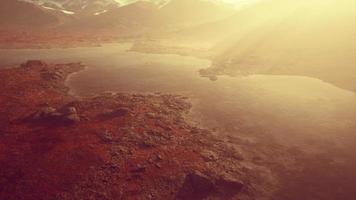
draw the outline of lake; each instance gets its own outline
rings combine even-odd
[[[283,173],[288,164],[284,163],[271,164],[272,171],[283,168],[280,172],[273,172],[280,177],[284,186],[280,190],[276,199],[299,199],[301,193],[308,196],[303,199],[348,199],[355,196],[349,180],[356,180],[356,123],[356,96],[354,92],[339,88],[331,84],[312,77],[273,75],[255,75],[231,77],[227,76],[220,76],[215,80],[200,76],[199,70],[210,66],[212,61],[188,56],[153,54],[149,54],[129,51],[131,44],[122,44],[107,44],[100,47],[93,47],[57,49],[0,50],[0,64],[5,65],[19,64],[29,59],[39,59],[49,62],[63,63],[70,62],[81,62],[86,65],[86,69],[70,76],[67,82],[72,94],[80,96],[88,96],[106,91],[133,92],[151,92],[176,93],[189,96],[193,104],[192,112],[189,117],[201,126],[214,130],[215,134],[227,135],[249,141],[249,145],[264,153],[262,146],[271,146],[293,152],[281,155],[271,155],[271,162],[281,162],[273,156],[283,156],[294,161],[300,170],[296,170],[291,173]]]

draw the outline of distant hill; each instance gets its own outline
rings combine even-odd
[[[119,7],[112,8],[103,12],[78,18],[68,25],[68,27],[90,29],[102,29],[125,30],[129,33],[130,31],[136,31],[143,32],[146,30],[148,35],[157,32],[166,32],[206,23],[230,16],[236,11],[232,8],[228,7],[208,1],[202,0],[173,0],[165,4],[160,4],[155,1],[137,1],[133,3]]]
[[[157,21],[155,20],[158,12],[158,6],[152,3],[144,1],[140,1],[127,5],[113,8],[104,12],[93,15],[90,15],[78,17],[61,27],[64,29],[75,30],[81,31],[79,30],[85,31],[89,33],[94,32],[98,32],[102,31],[111,32],[112,34],[129,36],[134,37],[145,32],[147,30],[152,28]]]
[[[40,28],[58,25],[61,21],[64,16],[60,16],[63,14],[43,9],[38,6],[31,3],[15,0],[0,0],[0,23],[1,29],[10,28],[16,28],[14,29],[22,28],[26,28],[27,30],[33,28]]]

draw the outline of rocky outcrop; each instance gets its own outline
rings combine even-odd
[[[243,189],[244,185],[243,183],[230,177],[216,178],[210,177],[198,171],[196,171],[186,175],[185,179],[183,184],[177,195],[177,199],[181,200],[185,200],[189,199],[193,200],[201,200],[205,199],[209,197],[214,197],[220,199],[227,199],[232,197],[236,195]]]
[[[20,65],[23,66],[21,67],[27,68],[42,67],[47,65],[44,61],[40,60],[28,60],[28,61]]]
[[[66,107],[58,110],[50,106],[44,106],[34,113],[27,118],[31,121],[36,122],[46,121],[46,122],[50,121],[57,122],[76,123],[80,123],[80,117],[75,107]]]

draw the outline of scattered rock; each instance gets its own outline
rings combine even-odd
[[[56,109],[52,107],[48,106],[46,106],[41,108],[29,117],[33,121],[47,120],[52,119],[61,115],[62,114],[58,113]]]
[[[105,129],[105,130],[99,132],[99,134],[98,134],[101,140],[106,143],[112,142],[114,140],[114,136],[113,136],[112,132],[108,131],[110,130]]]
[[[201,152],[201,154],[204,160],[205,161],[207,162],[214,161],[218,160],[219,157],[218,154],[212,151],[208,150],[205,150]]]

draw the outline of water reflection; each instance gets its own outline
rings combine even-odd
[[[311,155],[302,158],[299,154],[289,154],[302,170],[294,175],[280,175],[289,179],[285,183],[286,187],[282,196],[288,193],[292,196],[308,191],[308,187],[300,187],[305,183],[310,183],[322,190],[334,183],[340,183],[339,187],[348,188],[341,184],[349,184],[344,181],[344,177],[356,177],[355,173],[351,170],[356,166],[355,153],[356,135],[356,96],[354,92],[338,88],[330,84],[314,78],[297,76],[254,75],[239,77],[232,77],[220,76],[212,79],[200,76],[199,70],[206,68],[210,65],[211,61],[191,57],[174,55],[160,55],[129,52],[130,44],[109,45],[99,48],[86,48],[39,50],[0,50],[0,62],[10,64],[23,62],[28,59],[44,59],[50,62],[74,62],[81,61],[89,67],[87,69],[71,76],[67,83],[70,87],[73,94],[84,96],[106,91],[153,92],[170,92],[179,93],[190,96],[194,105],[191,116],[202,125],[218,130],[218,134],[224,134],[247,137],[261,146],[276,144],[284,146],[288,149],[295,149]],[[314,181],[313,173],[320,177],[329,173],[338,173],[339,175],[329,179]],[[338,163],[338,170],[333,167],[329,163]],[[297,177],[301,184],[290,182]],[[328,159],[311,162],[324,157]],[[330,184],[324,187],[324,182]],[[319,172],[322,167],[323,171]]]

